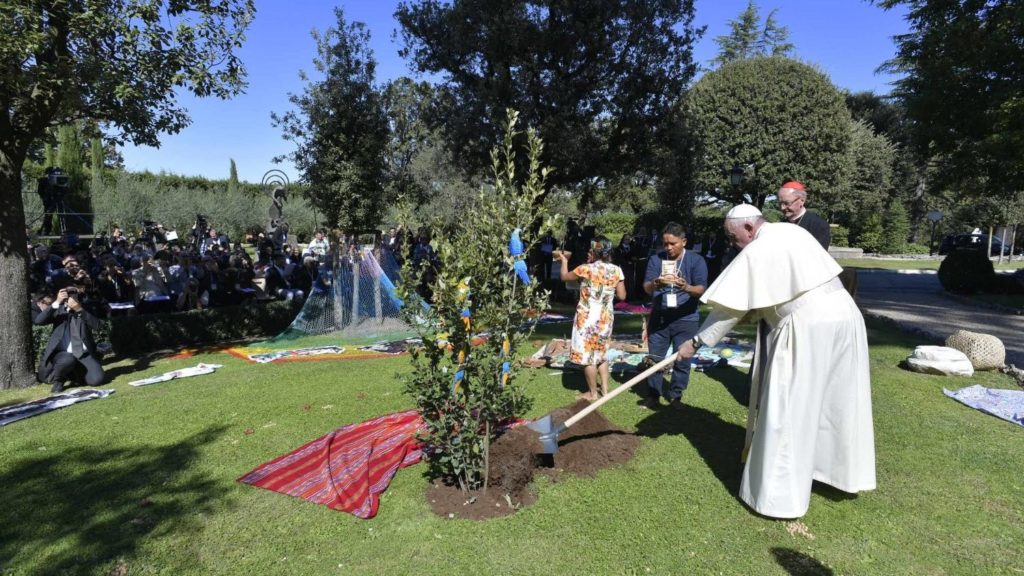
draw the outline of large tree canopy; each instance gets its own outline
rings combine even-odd
[[[816,210],[830,220],[850,229],[852,241],[857,242],[864,231],[864,225],[872,214],[884,212],[886,207],[894,203],[899,204],[902,199],[893,194],[893,168],[897,154],[895,147],[884,135],[875,133],[867,122],[859,120],[850,123],[850,144],[847,155],[846,187],[833,197],[811,198]]]
[[[535,1],[513,0],[425,0],[400,4],[396,13],[405,43],[403,53],[420,72],[439,74],[450,97],[444,116],[446,132],[456,157],[464,159],[467,169],[481,174],[490,164],[489,151],[500,139],[500,127],[493,119],[503,117],[506,109],[519,110],[523,122],[537,128],[546,145],[544,163],[553,168],[548,184],[565,186],[653,168],[652,151],[664,134],[672,108],[696,71],[690,48],[703,31],[693,28],[693,0],[551,0]]]
[[[934,158],[938,163],[938,184],[956,184],[982,179],[985,183],[976,193],[987,195],[994,194],[1007,198],[1024,188],[1024,3],[1017,0],[883,0],[878,3],[887,9],[906,4],[912,32],[897,37],[897,57],[886,65],[887,70],[905,74],[896,84],[894,94],[904,102],[908,116],[914,126],[914,141],[922,156]]]
[[[313,31],[318,53],[313,65],[321,78],[314,79],[300,71],[300,77],[308,82],[302,94],[290,94],[289,100],[296,107],[282,115],[272,114],[273,125],[283,129],[284,138],[297,144],[297,150],[288,155],[309,185],[309,197],[323,211],[330,226],[340,225],[350,229],[365,229],[378,225],[388,201],[382,191],[388,135],[388,126],[380,96],[374,86],[376,62],[369,47],[369,32],[361,22],[348,23],[341,8],[335,8],[336,25],[321,33]]]
[[[177,104],[176,91],[190,91],[199,96],[228,97],[244,89],[244,68],[235,53],[254,14],[253,0],[226,0],[214,3],[198,0],[108,0],[58,1],[10,0],[0,5],[0,140],[0,286],[0,324],[6,328],[0,334],[0,387],[24,386],[33,382],[28,309],[24,304],[27,292],[25,219],[21,195],[21,166],[30,147],[51,127],[86,119],[101,123],[117,139],[156,146],[159,134],[179,131],[189,123],[187,112]]]
[[[842,96],[825,75],[806,64],[780,57],[735,60],[705,75],[694,86],[683,101],[682,114],[683,136],[678,154],[682,172],[688,176],[690,192],[733,203],[748,201],[761,208],[767,195],[773,194],[786,179],[800,179],[819,200],[842,189],[851,120]],[[728,171],[736,164],[745,168],[745,179],[741,187],[734,189],[730,186]]]
[[[382,93],[384,112],[388,120],[389,136],[386,158],[387,175],[386,180],[390,196],[404,202],[423,204],[429,200],[431,190],[416,179],[414,164],[436,142],[441,140],[440,130],[430,129],[430,118],[435,96],[433,87],[428,82],[418,82],[406,77],[401,77],[388,83]]]

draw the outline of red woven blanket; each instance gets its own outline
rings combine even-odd
[[[301,498],[352,514],[360,518],[373,518],[377,513],[380,494],[384,492],[398,469],[418,463],[422,456],[421,447],[414,437],[424,423],[416,410],[412,410],[384,416],[342,427],[295,450],[260,466],[237,480],[244,483]]]

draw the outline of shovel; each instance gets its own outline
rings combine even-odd
[[[676,361],[676,354],[672,353],[665,358],[591,404],[567,420],[554,430],[550,414],[527,424],[529,428],[540,434],[541,454],[555,454],[558,450],[558,435],[618,395],[633,387],[638,383],[645,380],[651,375],[665,368]]]

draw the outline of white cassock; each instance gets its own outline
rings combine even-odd
[[[750,311],[769,324],[770,332],[759,340],[752,372],[751,408],[748,423],[749,455],[745,465],[739,495],[755,512],[775,518],[797,518],[807,513],[813,479],[850,493],[876,488],[876,480],[868,349],[865,326],[859,309],[837,278],[842,269],[808,232],[790,223],[764,223],[758,230],[754,240],[743,249],[700,298],[714,308],[698,334],[707,345],[715,344]]]

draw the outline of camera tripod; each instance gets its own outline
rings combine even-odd
[[[44,206],[44,212],[42,218],[42,224],[40,230],[40,234],[46,236],[50,235],[52,230],[52,217],[56,214],[60,235],[64,235],[67,231],[66,206],[62,196],[51,201],[50,206]]]

